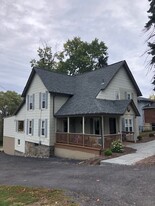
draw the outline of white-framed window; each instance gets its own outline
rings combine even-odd
[[[27,119],[26,130],[26,134],[29,135],[33,135],[34,131],[34,119],[29,119],[31,120]]]
[[[30,95],[29,98],[29,110],[32,110],[33,108],[33,95]]]
[[[119,100],[120,98],[120,92],[119,91],[115,91],[115,100]]]
[[[14,121],[16,122],[16,132],[24,132],[24,128],[25,124],[24,125],[24,120],[18,120]]]
[[[125,118],[125,131],[128,132],[133,132],[133,118]]]
[[[35,102],[35,94],[31,94],[33,95],[27,95],[27,110],[34,110]]]
[[[132,95],[129,91],[127,94],[127,98],[128,100],[132,99]]]
[[[41,107],[42,109],[46,108],[46,93],[42,93],[41,96]]]
[[[40,91],[39,96],[39,109],[47,109],[48,105],[48,92],[45,92],[41,93]]]
[[[45,120],[41,120],[41,136],[45,136]]]
[[[17,142],[19,147],[21,144],[20,139],[19,138]]]
[[[48,137],[47,136],[47,128],[48,120],[46,119],[39,119],[38,122],[38,136]]]
[[[28,129],[28,134],[31,135],[32,135],[32,120],[29,120]]]

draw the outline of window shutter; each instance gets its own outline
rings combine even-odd
[[[41,92],[39,92],[39,109],[41,109]]]
[[[27,110],[29,110],[29,95],[27,95]]]
[[[34,134],[34,119],[32,119],[32,137]]]
[[[41,128],[41,119],[39,119],[38,122],[38,135],[40,138]]]
[[[27,118],[26,129],[26,135],[28,135],[28,133],[29,127],[28,129],[29,125],[29,120]]]
[[[48,120],[46,118],[45,121],[45,137],[47,137],[47,125],[48,127],[47,123],[48,125]]]
[[[46,110],[48,107],[48,91],[46,91]]]
[[[18,130],[18,122],[19,121],[15,120],[16,128],[16,133]]]
[[[33,111],[35,108],[35,94],[33,94]]]

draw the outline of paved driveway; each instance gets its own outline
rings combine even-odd
[[[155,197],[154,193],[155,189],[155,168],[154,166],[146,168],[147,167],[129,166],[122,166],[111,164],[106,164],[106,163],[102,166],[95,166],[79,165],[77,161],[67,161],[62,159],[56,158],[42,159],[32,158],[16,157],[7,155],[3,153],[0,153],[0,184],[15,185],[24,185],[29,186],[44,187],[64,189],[71,192],[70,194],[74,197],[81,202],[81,205],[87,205],[91,206],[95,205],[108,206],[130,206],[134,205],[139,206],[155,206]]]

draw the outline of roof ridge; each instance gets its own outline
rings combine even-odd
[[[62,72],[53,71],[42,68],[37,67],[33,67],[34,70],[43,70],[48,72],[55,73],[57,74],[66,76],[71,77],[75,77],[87,74],[91,72],[95,72],[95,71],[103,69],[107,67],[112,66],[116,64],[118,64],[122,62],[123,64],[125,61],[126,60],[121,60],[121,61],[113,63],[109,65],[107,65],[104,67],[94,70],[89,71],[75,75],[71,75],[73,76],[64,73]]]

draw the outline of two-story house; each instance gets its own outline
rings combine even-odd
[[[139,114],[137,107],[137,97],[141,96],[141,92],[126,62],[122,61],[97,70],[74,76],[70,76],[37,68],[33,69],[22,94],[23,101],[14,116],[4,119],[4,151],[9,154],[32,156],[40,156],[47,157],[52,155],[80,159],[85,159],[100,154],[101,149],[109,147],[112,141],[116,139],[120,139],[129,137],[132,141],[136,141],[139,132],[137,118]]]

